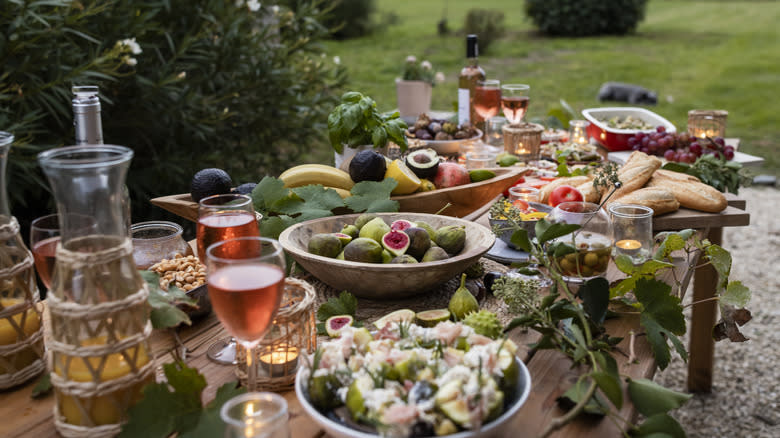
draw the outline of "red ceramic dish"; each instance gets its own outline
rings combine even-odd
[[[657,126],[664,126],[667,132],[676,132],[675,126],[666,119],[655,113],[644,108],[630,107],[610,107],[608,108],[596,108],[586,109],[582,111],[583,115],[590,123],[587,129],[588,136],[606,148],[610,151],[621,151],[630,149],[627,142],[628,138],[639,132],[653,132]],[[635,129],[625,129],[611,128],[603,121],[615,116],[624,117],[633,116],[642,120],[652,126],[652,129],[643,130]]]

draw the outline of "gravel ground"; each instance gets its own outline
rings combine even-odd
[[[780,243],[780,190],[764,187],[742,189],[739,195],[747,200],[747,209],[752,217],[750,227],[725,228],[723,246],[731,252],[733,259],[731,279],[741,280],[753,293],[749,307],[754,318],[741,330],[750,340],[744,343],[732,343],[727,340],[716,343],[713,388],[711,394],[697,394],[685,405],[672,413],[691,437],[780,437],[780,330],[780,271],[776,262]],[[686,391],[687,365],[677,356],[667,369],[656,374],[655,380],[665,386],[680,391]],[[687,300],[693,295],[689,289]]]

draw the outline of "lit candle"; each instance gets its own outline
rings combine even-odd
[[[295,373],[297,367],[298,357],[298,349],[285,343],[281,343],[271,348],[274,350],[267,350],[261,354],[259,360],[262,367],[272,377],[283,377]]]
[[[35,333],[40,327],[40,319],[37,313],[32,309],[27,309],[26,311],[15,314],[11,317],[17,327],[21,327],[24,316],[24,325],[22,329],[25,335],[29,336]],[[10,323],[6,317],[0,320],[0,345],[10,345],[19,342],[19,336],[15,326]],[[18,371],[29,365],[36,360],[38,356],[32,346],[13,354],[16,356],[13,362],[13,370]],[[5,308],[21,304],[24,300],[17,298],[0,298],[0,308]],[[3,364],[4,361],[0,361],[0,374],[4,374],[12,371]],[[11,357],[4,357],[4,359],[10,361]]]
[[[627,255],[633,255],[637,253],[641,249],[642,245],[638,240],[630,239],[623,239],[625,240],[620,240],[615,244],[621,251],[623,253]]]
[[[530,154],[530,150],[526,148],[522,142],[519,142],[516,151],[517,156],[518,155],[523,155]]]

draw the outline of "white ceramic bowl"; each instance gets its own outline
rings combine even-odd
[[[473,137],[464,139],[442,140],[425,140],[408,137],[408,141],[410,142],[410,147],[417,147],[430,148],[436,151],[440,155],[446,155],[453,156],[459,154],[461,145],[468,143],[473,143],[479,140],[483,136],[483,132],[477,128],[477,134]]]
[[[514,400],[498,418],[482,426],[479,431],[465,431],[445,436],[449,438],[500,437],[517,435],[517,431],[512,432],[508,428],[511,424],[511,419],[515,416],[526,401],[529,395],[531,386],[531,378],[527,368],[520,359],[516,358],[519,371],[515,389]],[[341,438],[379,438],[380,435],[359,431],[329,418],[315,408],[308,399],[306,384],[308,373],[306,369],[301,369],[296,376],[295,385],[295,390],[298,400],[307,414],[331,436]]]

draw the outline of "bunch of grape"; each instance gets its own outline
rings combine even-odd
[[[664,126],[658,126],[655,132],[650,133],[640,132],[628,138],[628,144],[631,148],[651,155],[662,156],[668,161],[693,163],[702,155],[710,154],[728,160],[732,160],[734,156],[734,147],[727,145],[722,137],[707,138],[699,138],[692,136],[687,132],[679,133],[668,133]]]

